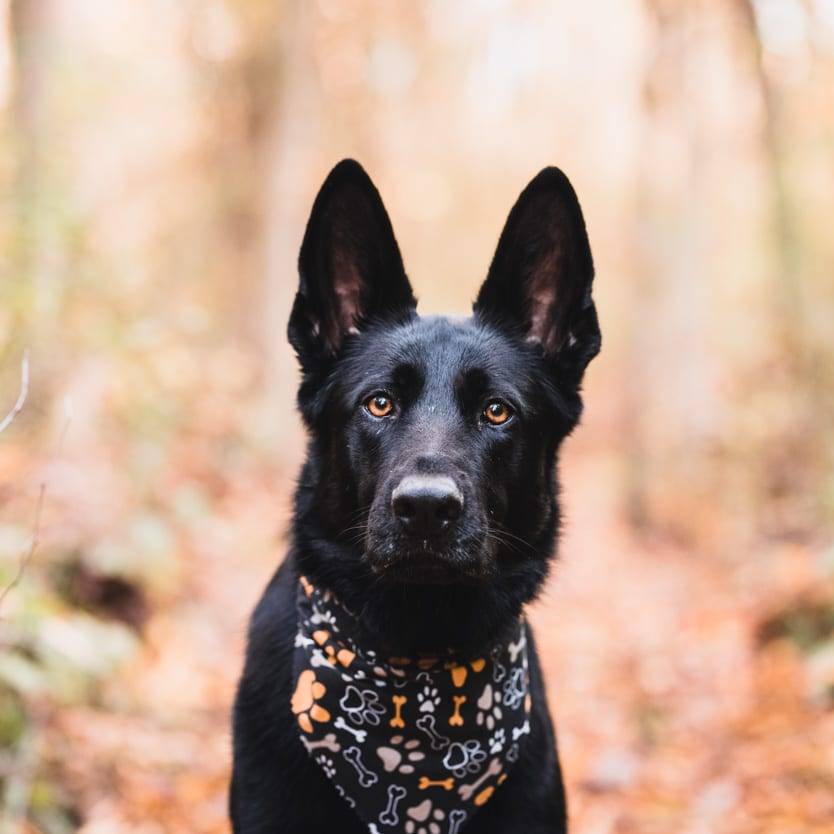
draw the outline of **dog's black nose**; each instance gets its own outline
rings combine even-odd
[[[406,477],[393,489],[391,503],[392,511],[400,523],[410,532],[417,536],[435,535],[449,529],[461,515],[463,508],[463,496],[455,483],[450,477],[439,475],[413,475]]]

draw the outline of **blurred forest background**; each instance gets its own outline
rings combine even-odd
[[[386,3],[369,0],[0,0],[0,412],[14,417],[0,437],[0,832],[112,834],[224,833],[230,743],[228,713],[241,663],[246,617],[283,552],[291,488],[304,445],[293,403],[297,373],[284,336],[302,230],[316,189],[333,163],[347,155],[362,160],[383,193],[424,311],[466,312],[484,275],[506,213],[522,187],[545,164],[567,171],[583,203],[595,256],[604,348],[588,373],[585,423],[567,443],[563,458],[567,530],[551,583],[535,609],[576,834],[834,832],[834,2],[830,0],[471,0]]]

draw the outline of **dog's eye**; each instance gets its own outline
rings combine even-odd
[[[512,411],[509,405],[500,400],[490,400],[483,411],[483,415],[487,422],[493,425],[501,425],[507,422],[512,415]]]
[[[365,400],[365,407],[370,414],[375,417],[380,418],[388,416],[393,412],[394,405],[392,400],[386,394],[376,394]]]

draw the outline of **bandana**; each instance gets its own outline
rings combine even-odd
[[[299,629],[295,642],[294,665],[295,688],[291,704],[305,748],[373,834],[459,834],[467,820],[494,795],[519,757],[520,749],[530,731],[530,704],[527,647],[523,619],[519,618],[510,637],[479,656],[463,657],[450,652],[442,656],[386,657],[353,641],[356,619],[330,592],[319,590],[301,576],[298,595]]]

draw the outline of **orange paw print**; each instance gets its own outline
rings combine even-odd
[[[468,674],[468,670],[465,664],[460,664],[456,662],[450,662],[445,665],[445,668],[450,671],[453,683],[456,688],[462,687],[466,681]],[[469,662],[469,665],[474,673],[480,673],[485,667],[485,659],[479,658]]]
[[[301,672],[298,679],[295,691],[291,700],[291,710],[297,717],[298,722],[303,731],[307,733],[313,733],[312,720],[321,723],[330,721],[331,713],[315,702],[323,697],[326,691],[324,684],[317,680],[314,671],[308,669]]]

